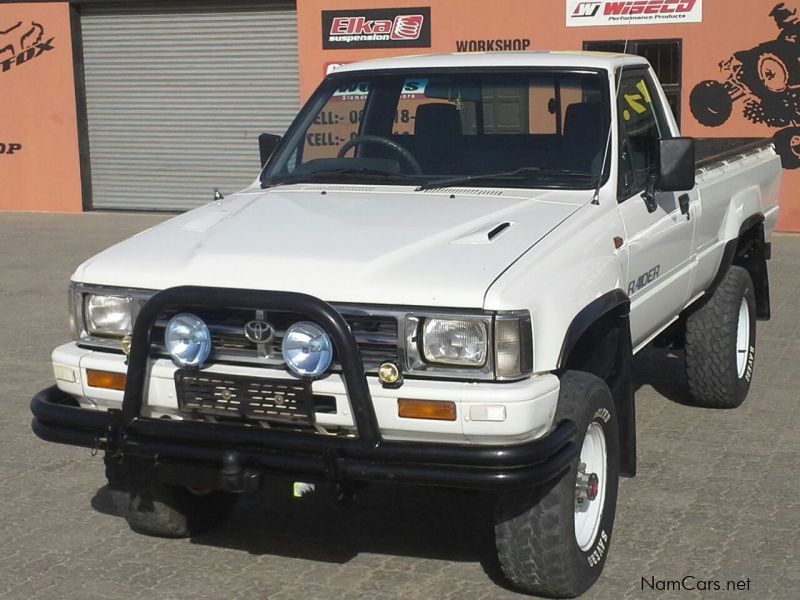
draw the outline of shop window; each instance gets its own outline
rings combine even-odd
[[[628,40],[627,45],[627,53],[642,56],[650,62],[664,90],[667,100],[678,123],[680,125],[681,70],[682,60],[682,40]],[[625,52],[626,44],[625,40],[614,40],[610,41],[588,41],[583,44],[584,50],[609,52]]]

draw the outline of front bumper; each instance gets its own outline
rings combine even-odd
[[[510,489],[535,486],[547,482],[566,470],[578,453],[573,441],[577,429],[572,421],[563,421],[547,436],[527,443],[511,446],[486,446],[386,441],[367,448],[355,440],[198,422],[138,419],[125,428],[119,410],[99,411],[77,407],[72,397],[53,386],[38,393],[31,402],[33,432],[43,440],[103,450],[115,457],[133,456],[150,460],[160,478],[169,483],[245,492],[258,490],[264,475],[285,476],[296,480],[379,481],[479,489]]]
[[[31,402],[33,432],[44,440],[104,450],[107,464],[123,465],[126,458],[149,461],[158,477],[168,483],[241,492],[258,491],[264,476],[283,476],[298,480],[330,480],[338,483],[380,481],[479,489],[511,489],[541,485],[565,471],[579,453],[573,442],[577,429],[572,421],[562,421],[548,435],[519,444],[474,445],[387,440],[382,438],[358,349],[346,323],[328,303],[300,294],[189,287],[169,289],[154,296],[142,309],[134,329],[125,390],[121,410],[100,411],[79,407],[73,396],[53,386],[37,394]],[[343,369],[342,377],[358,434],[355,439],[290,431],[180,420],[164,420],[143,416],[143,398],[152,359],[149,355],[151,326],[161,311],[168,307],[189,307],[193,305],[300,310],[325,327],[336,346]]]

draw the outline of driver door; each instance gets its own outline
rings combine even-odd
[[[681,213],[678,199],[684,192],[655,192],[655,209],[651,212],[643,198],[649,179],[655,175],[658,141],[661,137],[672,137],[659,97],[646,68],[623,69],[618,96],[618,115],[620,144],[618,186],[619,211],[625,228],[628,259],[627,277],[624,287],[631,301],[631,332],[634,347],[640,346],[683,309],[688,299],[692,263],[693,219]]]

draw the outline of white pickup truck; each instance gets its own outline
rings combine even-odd
[[[103,450],[109,486],[127,497],[127,520],[135,531],[164,536],[190,536],[218,522],[235,497],[284,478],[304,491],[325,480],[343,497],[370,481],[488,490],[496,496],[495,536],[499,562],[510,583],[524,591],[554,597],[578,596],[597,579],[609,554],[619,476],[634,476],[636,457],[632,356],[654,339],[683,349],[692,402],[703,407],[736,408],[747,396],[754,365],[756,320],[769,318],[768,241],[776,223],[781,164],[770,143],[757,140],[694,140],[681,137],[665,96],[646,60],[628,55],[532,52],[408,57],[351,64],[326,77],[283,137],[260,136],[263,170],[251,187],[179,216],[104,251],[76,268],[68,293],[74,340],[55,349],[52,356],[56,384],[32,400],[33,431],[46,440]]]

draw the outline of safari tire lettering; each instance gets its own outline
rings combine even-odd
[[[600,564],[601,560],[604,555],[607,548],[608,536],[604,530],[601,530],[599,534],[594,548],[587,558],[588,563],[590,567],[594,567]]]
[[[749,351],[747,361],[747,365],[745,373],[745,378],[748,383],[751,382],[753,370],[755,354],[755,348],[753,345],[749,345]]]

